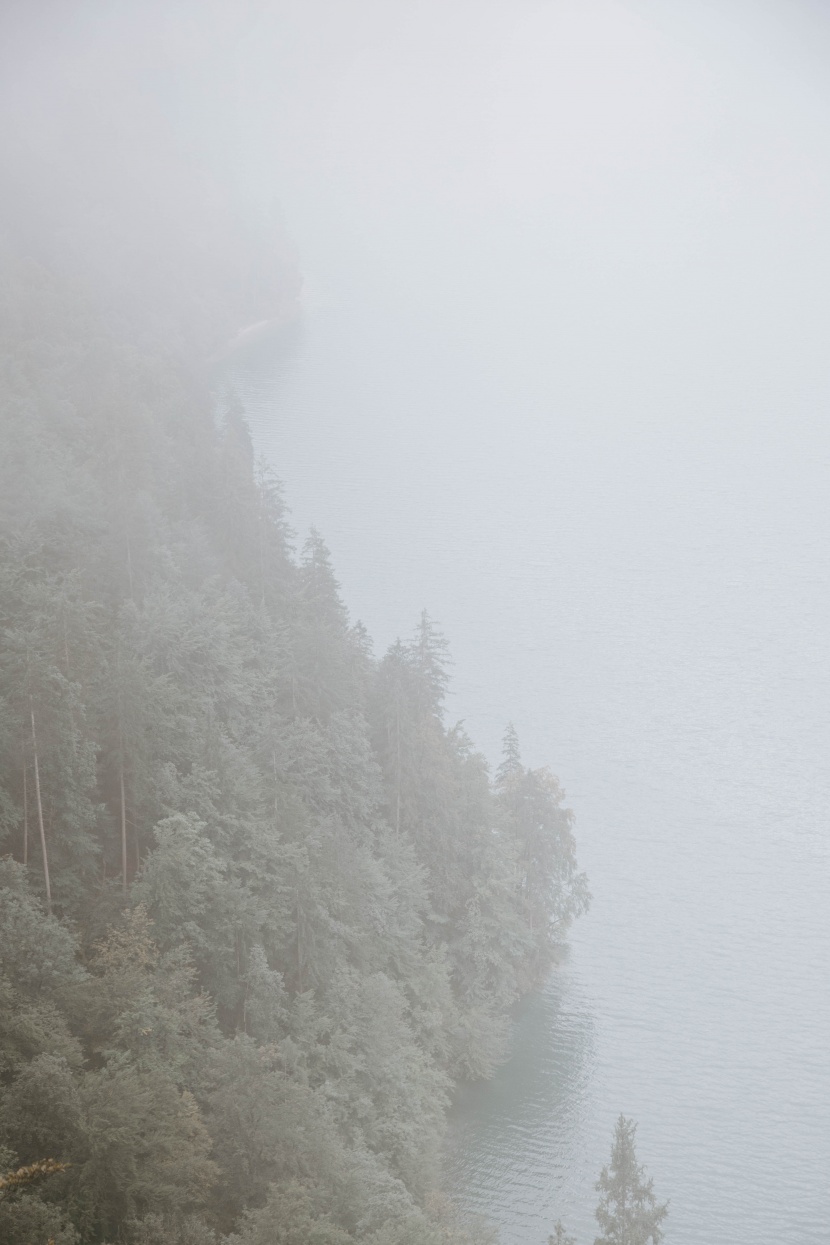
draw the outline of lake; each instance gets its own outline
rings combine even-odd
[[[671,1206],[665,1239],[678,1245],[818,1245],[827,1241],[830,1206],[830,936],[830,508],[827,494],[830,441],[819,396],[785,401],[758,386],[742,406],[722,376],[712,384],[720,403],[673,396],[664,375],[667,417],[652,389],[638,408],[629,371],[623,408],[559,342],[546,356],[534,339],[523,351],[508,333],[501,350],[405,309],[349,271],[311,308],[289,348],[264,346],[232,369],[259,449],[283,479],[297,530],[316,524],[329,542],[351,616],[364,620],[381,651],[427,608],[448,635],[455,663],[448,717],[460,718],[494,764],[506,721],[516,724],[527,764],[549,764],[566,787],[594,899],[546,988],[519,1008],[511,1058],[491,1083],[463,1088],[453,1111],[446,1159],[447,1187],[463,1206],[498,1223],[505,1245],[543,1245],[558,1216],[582,1243],[594,1240],[594,1187],[620,1111],[638,1120],[638,1154]]]

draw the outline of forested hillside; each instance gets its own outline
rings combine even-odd
[[[278,230],[237,221],[228,205],[154,217],[152,258],[142,231],[142,201],[121,216],[137,171],[131,167],[106,201],[85,202],[83,167],[56,208],[24,177],[6,204],[0,250],[0,907],[0,1176],[0,1239],[4,1244],[259,1245],[427,1245],[468,1238],[438,1195],[440,1142],[453,1081],[489,1075],[505,1052],[511,1003],[545,975],[571,919],[587,905],[585,878],[577,872],[571,814],[552,775],[523,767],[513,731],[494,777],[461,728],[445,722],[446,643],[426,613],[382,659],[345,610],[323,538],[314,532],[296,548],[276,480],[256,466],[242,410],[232,396],[211,392],[207,362],[239,326],[294,305],[298,279]]]
[[[244,421],[234,405],[217,429],[209,393],[177,355],[135,348],[47,269],[7,253],[4,277],[0,720],[3,838],[0,958],[0,1129],[4,1171],[52,1158],[68,1168],[0,1200],[0,1237],[5,1241],[195,1241],[235,1230],[243,1241],[433,1240],[424,1209],[437,1184],[436,1153],[452,1078],[488,1075],[504,1051],[509,1004],[548,969],[555,943],[585,901],[568,813],[552,776],[523,769],[512,731],[494,784],[463,731],[444,724],[445,642],[425,614],[412,635],[375,661],[365,632],[347,619],[323,540],[313,533],[294,556],[277,484],[255,473]]]

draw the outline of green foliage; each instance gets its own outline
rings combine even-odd
[[[595,1239],[595,1245],[656,1245],[663,1239],[661,1224],[668,1213],[668,1203],[659,1204],[653,1191],[653,1180],[646,1178],[645,1170],[637,1161],[635,1146],[636,1123],[620,1115],[616,1123],[610,1164],[603,1169],[596,1187],[601,1196],[596,1215],[602,1234]]]
[[[165,1215],[152,1212],[139,1218],[127,1222],[127,1239],[130,1245],[218,1245],[218,1239],[216,1234],[202,1217],[194,1215]]]
[[[13,1150],[24,1165],[34,1164],[45,1155],[54,1156],[58,1161],[74,1163],[83,1158],[87,1138],[82,1099],[79,1084],[66,1060],[52,1054],[41,1054],[25,1065],[4,1094],[0,1108],[0,1139]]]
[[[255,466],[243,408],[233,397],[210,397],[203,362],[239,326],[226,320],[295,294],[258,280],[246,295],[243,279],[187,270],[200,294],[164,281],[164,300],[141,308],[122,286],[105,305],[55,263],[48,247],[26,256],[0,236],[0,419],[0,845],[11,855],[0,861],[0,1145],[11,1169],[53,1159],[69,1166],[0,1204],[0,1240],[61,1245],[213,1245],[228,1234],[238,1244],[444,1245],[473,1239],[434,1203],[444,1116],[454,1076],[489,1076],[506,1051],[512,1002],[545,973],[570,921],[588,902],[561,789],[546,771],[524,771],[513,732],[496,781],[462,729],[445,721],[447,642],[425,612],[410,639],[375,661],[365,629],[349,620],[324,541],[313,532],[295,557],[278,483]]]
[[[48,1245],[52,1242],[56,1245],[80,1245],[81,1238],[64,1207],[43,1201],[39,1196],[25,1194],[12,1199],[0,1201],[0,1239],[7,1245]]]
[[[505,739],[503,762],[497,773],[496,790],[501,825],[514,850],[520,918],[531,949],[524,963],[525,985],[533,984],[544,977],[554,959],[556,946],[562,939],[573,919],[586,911],[590,902],[586,876],[578,872],[572,812],[563,806],[564,795],[557,780],[547,769],[532,770],[522,767],[515,730],[510,726]]]
[[[295,1180],[279,1188],[273,1186],[264,1208],[245,1214],[240,1235],[230,1237],[228,1245],[353,1245],[354,1239],[351,1234],[336,1225],[328,1214],[316,1214],[311,1193]]]
[[[179,1090],[161,1066],[140,1069],[125,1059],[114,1059],[104,1068],[83,1078],[82,1099],[87,1135],[86,1159],[79,1172],[77,1192],[86,1220],[112,1236],[125,1220],[146,1212],[169,1213],[192,1211],[203,1205],[219,1172],[209,1156],[212,1144],[197,1104],[190,1092]]]
[[[67,929],[51,916],[47,916],[38,900],[29,892],[24,868],[10,859],[0,860],[0,1084],[7,1083],[30,1061],[43,1054],[55,1055],[74,1067],[80,1066],[82,1056],[81,1045],[72,1032],[65,1011],[65,1005],[86,976],[76,961],[77,944]]]

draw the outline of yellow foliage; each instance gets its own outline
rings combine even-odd
[[[47,1157],[30,1165],[22,1167],[13,1172],[0,1176],[0,1200],[48,1176],[67,1170],[70,1165]]]

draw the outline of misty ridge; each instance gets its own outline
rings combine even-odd
[[[31,125],[14,133],[4,254],[3,655],[3,1153],[0,1216],[3,1241],[430,1241],[471,1239],[439,1199],[439,1146],[453,1079],[488,1075],[506,1053],[510,1005],[545,975],[570,922],[589,902],[557,780],[523,765],[515,732],[507,732],[504,762],[493,780],[462,729],[445,724],[446,642],[427,614],[378,661],[364,627],[350,623],[323,539],[313,530],[296,551],[277,481],[255,462],[243,410],[234,396],[212,397],[210,366],[234,349],[247,326],[295,317],[301,277],[274,213],[247,214],[202,162],[185,159],[155,73],[175,77],[178,53],[189,51],[189,26],[160,63],[152,19],[127,13],[127,29],[106,30],[106,14],[79,10],[38,73],[11,74],[10,96],[31,106]],[[42,28],[29,9],[20,13],[24,49]]]
[[[826,799],[828,791],[827,396],[828,20],[816,5],[585,0],[403,4],[285,0],[123,3],[8,0],[0,16],[0,1234],[1,1245],[635,1245],[822,1241],[828,1149]]]

